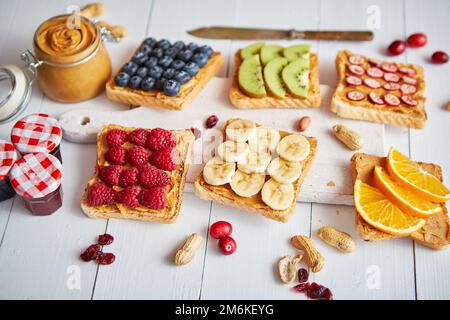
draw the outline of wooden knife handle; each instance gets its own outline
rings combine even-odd
[[[326,40],[347,41],[369,41],[373,40],[374,36],[373,32],[369,31],[295,31],[295,30],[291,32],[291,38],[296,38],[314,40]]]

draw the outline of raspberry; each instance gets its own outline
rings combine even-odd
[[[155,209],[156,210],[165,208],[166,197],[166,193],[164,188],[162,187],[157,187],[141,191],[141,192],[138,198],[141,205],[145,206],[151,209]]]
[[[111,129],[106,135],[106,140],[107,144],[111,147],[117,146],[121,146],[126,140],[127,136],[127,132],[123,130],[119,129]]]
[[[124,189],[117,193],[115,199],[117,203],[119,203],[123,204],[128,207],[133,208],[135,208],[139,206],[139,202],[138,202],[137,198],[141,190],[140,188],[136,186],[132,186]]]
[[[143,165],[148,162],[149,154],[149,152],[143,147],[139,146],[135,146],[128,150],[127,151],[127,159],[130,164],[134,166],[139,166]]]
[[[140,129],[136,129],[128,134],[127,138],[127,142],[128,141],[138,146],[145,146],[149,132],[145,129],[138,128]]]
[[[101,180],[107,185],[111,187],[119,184],[119,178],[121,174],[122,170],[122,166],[113,165],[109,165],[111,166],[99,166],[98,169],[98,174]]]
[[[124,165],[126,162],[126,158],[125,160],[126,155],[126,151],[123,147],[119,146],[114,146],[109,149],[105,154],[105,158],[110,164],[119,165]]]
[[[103,246],[112,244],[113,240],[114,242],[114,237],[111,235],[106,233],[102,235],[99,235],[98,238],[98,244],[103,245]]]
[[[156,129],[151,130],[148,136],[146,141],[146,145],[150,150],[155,151],[161,150],[165,148],[171,148],[175,146],[176,144],[176,139],[175,135],[171,133],[171,132],[164,129],[158,128],[154,128]]]
[[[112,264],[115,260],[115,255],[112,253],[100,253],[96,259],[96,262],[101,265],[107,265]]]
[[[115,195],[116,192],[111,188],[105,185],[105,184],[101,182],[97,182],[91,186],[88,192],[87,199],[87,204],[90,206],[95,206],[108,205],[113,204]]]
[[[119,185],[124,188],[132,186],[137,184],[138,182],[138,178],[139,172],[138,168],[134,167],[131,167],[131,168],[123,170],[120,176],[119,181]]]
[[[159,187],[163,187],[171,183],[171,179],[167,173],[151,165],[147,165],[140,168],[139,181],[141,185],[145,188]]]
[[[163,150],[153,152],[150,157],[150,163],[157,167],[158,168],[164,170],[171,171],[175,170],[179,161],[179,155],[177,149],[173,148],[167,148],[165,149],[161,149]]]

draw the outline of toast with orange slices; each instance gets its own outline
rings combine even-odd
[[[412,172],[416,169],[426,175],[426,179],[432,179],[438,186],[442,186],[442,174],[441,169],[438,165],[427,163],[413,162],[392,148],[388,157],[384,158],[361,153],[355,154],[351,160],[351,169],[355,185],[356,227],[361,239],[368,241],[376,241],[408,236],[417,242],[432,249],[444,249],[450,242],[450,225],[445,202],[449,196],[446,188],[442,189],[443,193],[431,194],[422,190],[418,192],[418,186],[407,186],[407,182],[401,181],[404,169],[402,164]],[[376,200],[383,202],[385,206],[389,207],[391,215],[397,215],[409,223],[410,230],[391,230],[385,226],[379,225],[379,221],[374,221],[364,213],[364,200],[357,198],[366,197],[368,193],[380,197]],[[413,183],[410,178],[408,183]],[[427,193],[424,199],[424,192]],[[437,200],[441,202],[432,202]]]

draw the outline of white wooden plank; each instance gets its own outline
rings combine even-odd
[[[405,0],[406,12],[406,35],[416,32],[424,32],[428,37],[428,44],[424,48],[407,50],[406,54],[408,63],[420,64],[425,68],[426,88],[428,121],[424,130],[411,132],[411,157],[415,160],[435,163],[441,165],[443,170],[444,181],[449,187],[450,181],[450,154],[448,146],[448,138],[450,134],[449,120],[450,114],[446,109],[446,105],[450,100],[448,89],[450,65],[432,65],[429,60],[432,53],[438,50],[450,52],[450,39],[444,30],[448,30],[450,26],[447,16],[450,9],[450,3],[446,1],[434,1],[432,5],[426,1],[416,1],[412,3]],[[416,262],[417,292],[418,299],[450,299],[450,253],[449,249],[442,251],[431,250],[415,244]]]

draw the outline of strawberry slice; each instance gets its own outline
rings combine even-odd
[[[346,83],[349,85],[353,86],[357,86],[362,84],[362,80],[359,78],[355,76],[350,76],[346,77]]]
[[[364,84],[370,88],[377,89],[381,87],[381,83],[378,80],[370,78],[367,78],[363,80]]]
[[[391,82],[388,82],[383,85],[383,87],[384,89],[389,91],[400,90],[401,87],[400,84]]]
[[[384,63],[381,65],[381,69],[386,72],[394,73],[398,71],[398,67],[394,64],[390,63]]]
[[[405,103],[406,105],[411,106],[417,106],[418,102],[418,101],[412,98],[411,96],[404,95],[400,97],[401,101]]]
[[[399,70],[400,72],[409,76],[413,76],[416,75],[417,72],[412,68],[404,67],[403,67],[399,68]]]
[[[369,98],[371,101],[372,102],[379,105],[384,105],[385,103],[382,97],[381,97],[375,92],[370,92],[369,94]]]
[[[347,98],[350,100],[355,101],[360,101],[364,99],[365,98],[365,94],[362,92],[355,90],[351,91],[350,90],[347,94]]]
[[[417,79],[413,78],[409,76],[403,76],[402,78],[403,82],[408,83],[406,84],[417,85],[418,82]]]
[[[357,65],[349,65],[348,67],[349,71],[355,75],[361,76],[364,75],[365,71],[361,66]]]
[[[367,72],[368,75],[373,78],[382,78],[383,76],[383,71],[377,67],[372,67],[368,69]]]
[[[390,82],[395,82],[395,83],[400,81],[400,77],[397,74],[393,73],[385,73],[384,76],[385,81]]]
[[[392,106],[396,106],[400,105],[400,99],[396,96],[392,94],[385,94],[384,96],[384,100],[388,105]]]
[[[403,84],[402,83],[400,91],[401,90],[403,94],[407,95],[410,94],[414,94],[417,90],[417,89],[414,85],[408,84]]]
[[[363,56],[359,55],[351,55],[348,59],[351,64],[354,65],[363,65],[365,62],[365,58]]]

